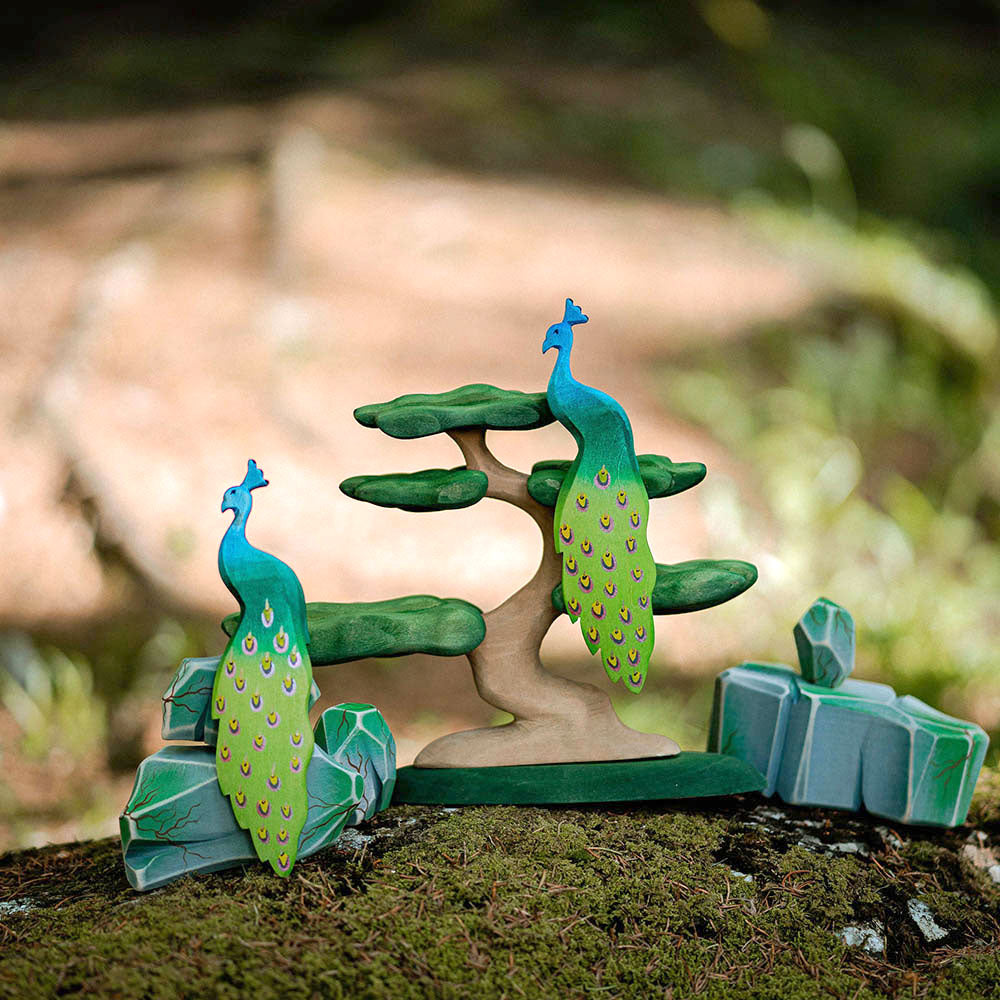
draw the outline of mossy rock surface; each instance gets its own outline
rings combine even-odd
[[[387,402],[363,405],[353,412],[357,421],[367,427],[378,428],[390,436],[407,439],[427,436],[451,430],[474,428],[505,430],[527,430],[544,426],[555,421],[544,392],[532,393],[503,389],[487,384],[470,384],[446,392],[434,394],[408,394]]]
[[[260,865],[180,881],[143,896],[127,887],[117,841],[58,846],[0,856],[0,997],[112,996],[124,999],[177,997],[466,998],[704,997],[710,1000],[813,1000],[818,997],[974,1000],[995,996],[1000,973],[997,914],[1000,892],[965,849],[972,843],[992,851],[1000,835],[997,825],[944,831],[886,826],[863,815],[794,808],[753,795],[668,805],[574,808],[484,807],[444,810],[436,807],[394,806],[332,847],[297,864],[289,879],[279,879]],[[846,927],[881,926],[885,946],[872,954],[843,942]],[[910,914],[910,900],[924,902],[945,936],[928,942]],[[995,815],[995,804],[974,803],[972,815]]]
[[[737,560],[692,560],[674,564],[657,564],[657,577],[652,596],[653,613],[657,615],[678,614],[702,610],[719,605],[745,592],[757,579],[757,568],[749,563]],[[553,605],[561,614],[566,611],[560,582],[552,592]]]
[[[381,506],[415,512],[425,512],[458,509],[473,505],[485,496],[488,486],[488,478],[484,472],[460,467],[448,470],[434,469],[417,472],[372,475],[351,477],[340,484],[341,491],[353,499]]]
[[[654,499],[677,494],[698,485],[706,476],[706,467],[701,463],[693,462],[677,463],[664,456],[649,454],[637,456],[640,474],[650,499]],[[554,506],[560,489],[571,464],[570,460],[545,460],[534,464],[528,482],[528,492],[535,500],[545,506]]]
[[[441,598],[429,595],[414,595],[378,602],[336,603],[311,602],[307,604],[307,621],[311,639],[309,650],[313,665],[318,666],[349,662],[369,657],[390,657],[419,652],[443,656],[463,655],[478,646],[485,636],[485,624],[481,609],[470,603],[456,598]],[[234,634],[239,616],[234,613],[223,620],[222,627],[228,636]]]

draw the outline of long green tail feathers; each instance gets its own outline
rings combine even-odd
[[[229,798],[238,824],[250,832],[256,854],[280,875],[287,875],[295,863],[300,835],[308,813],[306,777],[315,744],[308,714],[308,700],[312,681],[311,666],[304,638],[295,634],[295,618],[277,593],[274,607],[266,597],[259,607],[246,607],[239,626],[224,653],[214,682],[212,716],[220,721],[215,763],[220,787]]]
[[[556,549],[563,554],[562,584],[566,609],[572,621],[580,620],[583,637],[592,654],[600,650],[602,661],[611,681],[623,680],[627,688],[635,693],[642,691],[654,642],[654,625],[651,598],[657,569],[645,535],[649,501],[640,477],[613,473],[604,465],[589,474],[579,467],[564,482],[555,510]]]

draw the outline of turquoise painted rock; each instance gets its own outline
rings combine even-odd
[[[794,627],[794,635],[801,673],[807,682],[834,689],[841,685],[853,671],[855,654],[855,628],[853,618],[844,608],[825,598],[818,598]]]
[[[215,752],[211,746],[174,746],[160,750],[140,764],[132,793],[119,821],[127,879],[138,890],[154,889],[186,874],[214,871],[257,860],[248,832],[238,827],[227,798],[221,794],[216,777]],[[300,838],[298,857],[305,857],[335,842],[345,827],[371,817],[388,802],[395,779],[395,744],[383,717],[371,705],[345,704],[325,710],[317,724],[315,749],[307,771],[308,817]],[[195,675],[204,664],[193,667],[186,660],[177,677]],[[195,702],[197,687],[181,685],[177,689],[188,693],[183,700]],[[186,715],[197,716],[197,705],[192,703]],[[164,703],[165,717],[178,711]]]
[[[716,681],[708,750],[735,756],[757,768],[765,777],[764,795],[778,794],[785,802],[856,810],[864,806],[869,812],[903,823],[951,827],[964,822],[989,741],[981,727],[940,713],[912,696],[899,696],[887,685],[847,679],[835,687],[809,682],[785,665],[748,663],[723,672]],[[823,675],[825,682],[834,676],[827,670]]]
[[[371,705],[346,703],[323,713],[315,728],[316,743],[338,764],[359,774],[363,782],[363,792],[356,810],[348,821],[348,825],[357,825],[389,806],[396,780],[396,745],[388,726],[380,712]]]

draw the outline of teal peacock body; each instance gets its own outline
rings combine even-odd
[[[571,373],[572,326],[587,322],[587,317],[567,298],[564,320],[548,329],[542,353],[555,346],[559,354],[547,388],[548,405],[557,419],[573,434],[579,451],[563,482],[554,511],[555,545],[563,557],[562,583],[565,606],[572,621],[580,620],[583,637],[592,655],[599,651],[610,680],[623,680],[628,690],[641,692],[655,640],[651,597],[656,578],[656,566],[646,538],[649,499],[639,472],[629,420],[622,406],[607,394],[578,382]]]
[[[288,875],[294,864],[308,809],[306,776],[314,745],[308,710],[312,678],[303,590],[293,571],[280,560],[249,545],[244,530],[252,505],[251,490],[268,484],[252,459],[243,482],[225,492],[222,509],[236,512],[219,549],[219,573],[242,609],[239,624],[220,660],[213,687],[212,715],[220,722],[215,764],[220,788],[229,798],[237,823],[249,832],[258,857],[271,865],[279,875]]]

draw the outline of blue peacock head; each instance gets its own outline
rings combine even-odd
[[[254,489],[268,485],[267,481],[252,458],[248,462],[248,470],[241,484],[228,488],[224,494],[221,511],[232,510],[238,515],[248,513],[252,504],[250,492]]]
[[[573,339],[572,326],[585,323],[589,319],[575,303],[567,297],[565,307],[564,316],[562,321],[549,327],[545,336],[542,350],[543,354],[553,347],[559,350],[572,348]]]

